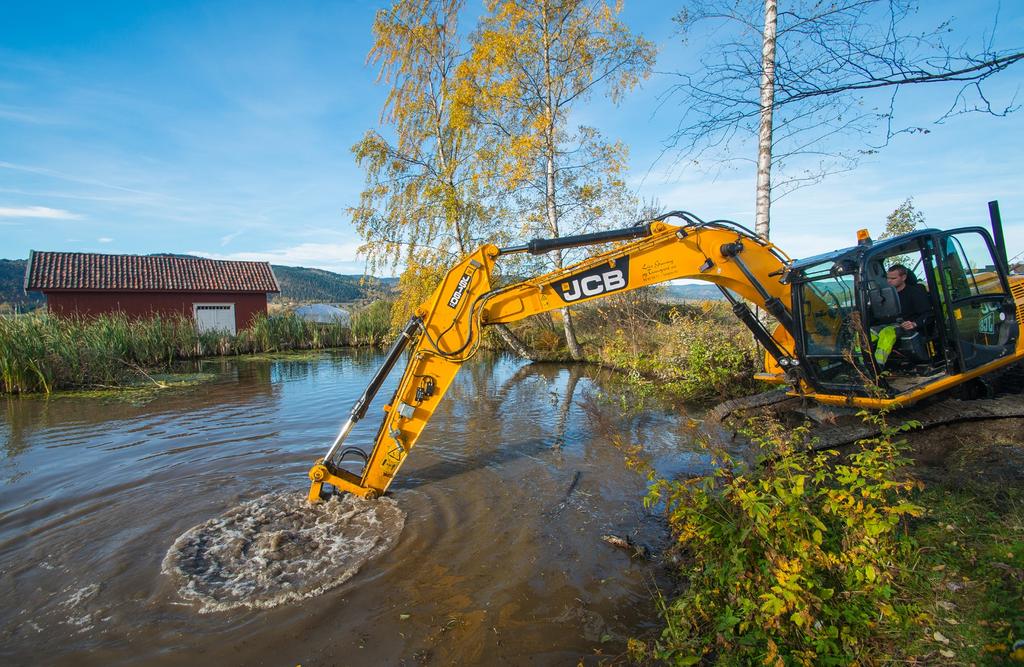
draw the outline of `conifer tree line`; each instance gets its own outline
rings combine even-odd
[[[396,0],[377,14],[372,28],[375,41],[367,60],[388,92],[377,129],[369,129],[352,150],[366,180],[358,204],[350,210],[371,274],[397,270],[401,277],[394,318],[399,322],[430,295],[449,266],[481,243],[507,244],[538,237],[559,237],[631,224],[640,216],[637,196],[626,185],[628,146],[574,120],[595,100],[621,101],[655,71],[656,46],[622,22],[622,0],[485,0],[482,6],[462,0]],[[979,86],[984,80],[1024,58],[1023,49],[996,49],[990,39],[979,51],[950,50],[949,26],[916,32],[903,26],[917,5],[910,0],[687,0],[665,8],[666,19],[678,22],[677,38],[691,38],[694,24],[711,22],[734,27],[734,32],[715,30],[718,42],[706,45],[699,75],[680,70],[665,96],[684,100],[666,112],[680,115],[676,133],[667,139],[679,164],[709,157],[725,164],[740,159],[757,164],[757,181],[750,184],[759,234],[768,238],[768,207],[794,183],[816,182],[849,154],[832,144],[873,124],[885,124],[886,142],[894,134],[893,111],[851,114],[844,110],[866,90],[896,90],[917,82],[960,84],[951,112],[1010,113],[1014,106],[994,108]],[[579,256],[557,252],[505,266],[510,277],[561,268]],[[808,154],[835,157],[788,181],[786,167]],[[570,310],[564,309],[561,316],[568,353],[581,358]],[[531,356],[507,329],[498,332],[520,355]],[[783,187],[772,190],[772,174],[781,175]],[[750,148],[732,144],[746,136]],[[867,138],[866,152],[878,149]]]

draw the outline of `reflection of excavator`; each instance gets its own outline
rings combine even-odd
[[[825,404],[880,408],[906,405],[970,381],[984,382],[994,372],[1024,358],[1024,340],[1019,333],[1024,320],[1024,277],[1009,277],[997,206],[990,204],[995,244],[985,229],[921,230],[874,244],[863,230],[856,246],[796,261],[742,227],[727,221],[705,222],[688,213],[674,212],[634,228],[536,241],[508,248],[483,245],[451,269],[428,301],[421,305],[407,324],[325,456],[310,469],[310,501],[319,501],[323,484],[370,499],[384,493],[448,389],[461,364],[476,353],[484,326],[513,322],[529,316],[674,279],[698,279],[716,283],[765,351],[765,370],[758,378],[791,387],[790,392]],[[928,292],[934,312],[925,325],[899,341],[884,370],[873,360],[870,330],[896,321],[900,312],[898,293],[885,282],[887,266],[900,262]],[[631,241],[568,267],[505,287],[492,288],[493,267],[502,255],[523,252],[539,254],[558,249],[627,240]],[[371,451],[341,446],[355,423],[364,417],[371,401],[410,343],[415,343],[394,396],[388,405]],[[742,299],[768,311],[779,324],[768,330]],[[352,473],[341,465],[350,454],[362,459],[362,473]],[[681,227],[665,223],[668,217],[682,220]]]

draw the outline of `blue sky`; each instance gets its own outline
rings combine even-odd
[[[357,202],[363,179],[348,150],[368,128],[376,127],[385,91],[365,64],[377,2],[7,2],[0,28],[0,258],[26,258],[31,249],[123,253],[173,252],[316,267],[346,273],[362,273],[363,265],[346,209]],[[925,135],[902,136],[856,169],[782,198],[773,207],[773,241],[796,258],[851,244],[857,227],[880,230],[886,214],[910,196],[933,227],[987,224],[986,201],[1000,199],[1011,255],[1024,251],[1024,114],[1002,118],[974,115],[954,118]],[[753,168],[706,173],[677,167],[658,157],[678,111],[659,100],[674,78],[658,73],[616,108],[598,100],[578,110],[578,119],[626,142],[631,148],[630,184],[646,199],[711,218],[725,217],[753,225]],[[673,4],[627,0],[624,21],[660,45],[659,72],[689,68],[693,54],[673,36]],[[966,40],[979,40],[997,3],[980,2],[970,8],[942,2],[927,4],[929,15],[956,16]],[[897,113],[907,123],[929,123],[949,104],[951,89],[909,91]],[[1003,4],[997,36],[1005,47],[1024,33],[1024,2]],[[989,91],[1000,99],[1024,101],[1024,64],[993,78]]]

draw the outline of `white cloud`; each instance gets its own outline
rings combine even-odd
[[[264,251],[240,252],[223,254],[213,253],[201,250],[188,250],[187,254],[213,259],[243,261],[265,261],[275,264],[316,268],[335,272],[352,274],[363,272],[365,263],[357,254],[358,243],[325,244],[321,243],[306,243],[290,247]]]
[[[227,245],[236,238],[244,232],[240,229],[239,231],[223,236],[220,240],[220,244],[222,247]]]
[[[68,182],[101,187],[141,195],[158,200],[175,199],[158,193],[145,191],[122,186],[115,184],[77,176],[46,168],[0,161],[0,169],[5,169],[57,179]]]
[[[26,207],[0,207],[0,217],[15,218],[67,219],[69,220],[80,219],[81,216],[62,209],[57,209],[41,206],[28,206]]]
[[[100,243],[110,243],[115,239],[108,237],[101,237],[96,240]]]

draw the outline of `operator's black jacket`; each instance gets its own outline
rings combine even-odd
[[[931,314],[932,308],[928,293],[920,284],[906,284],[904,289],[898,293],[901,310],[900,317],[905,321],[913,321],[916,325],[921,325],[922,316]]]

